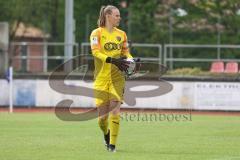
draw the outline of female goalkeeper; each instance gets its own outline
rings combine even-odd
[[[125,78],[124,71],[126,71],[128,67],[128,62],[123,59],[126,58],[133,58],[129,52],[127,42],[127,37],[125,32],[117,28],[119,25],[121,19],[119,10],[114,6],[109,5],[101,7],[98,22],[98,28],[92,31],[90,38],[92,52],[94,59],[95,70],[94,75],[94,90],[95,102],[98,109],[98,116],[99,114],[98,123],[100,128],[103,132],[106,146],[109,151],[114,152],[116,151],[116,143],[119,131],[120,117],[120,105],[122,104],[125,84]]]

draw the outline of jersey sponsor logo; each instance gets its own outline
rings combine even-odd
[[[118,44],[111,42],[109,42],[104,45],[104,49],[108,51],[117,50],[121,50],[122,48],[122,43]]]
[[[95,36],[91,38],[91,45],[97,45],[98,43],[98,37]]]

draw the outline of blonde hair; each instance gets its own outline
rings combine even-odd
[[[118,8],[112,5],[108,5],[106,6],[102,6],[100,10],[99,17],[97,23],[99,27],[104,27],[106,24],[106,15],[108,14],[112,14],[112,10],[114,9],[118,9]]]

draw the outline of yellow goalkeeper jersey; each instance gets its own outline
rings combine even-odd
[[[132,58],[131,54],[129,52],[127,41],[127,37],[125,32],[119,29],[115,28],[113,30],[110,34],[106,28],[100,27],[92,31],[90,38],[91,47],[92,53],[94,57],[94,62],[95,68],[94,75],[94,79],[99,80],[109,80],[114,79],[123,78],[124,76],[118,68],[114,65],[110,63],[106,63],[106,58],[109,57],[116,58],[120,58],[121,56],[125,56],[128,58]]]

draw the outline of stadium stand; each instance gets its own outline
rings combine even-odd
[[[217,62],[212,62],[210,72],[215,73],[223,73],[224,71],[224,62],[222,61],[215,61]]]
[[[238,73],[238,63],[236,62],[227,62],[226,64],[225,71],[223,72],[228,73]]]

